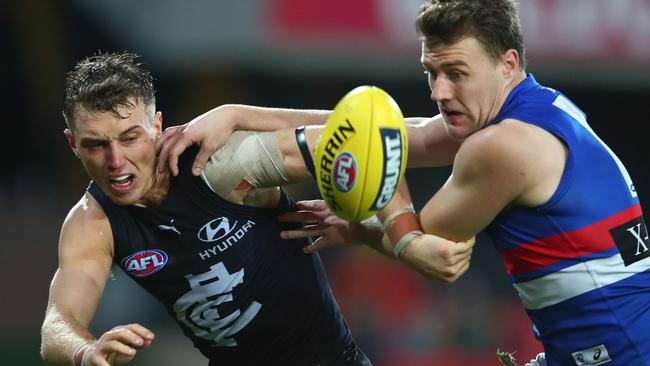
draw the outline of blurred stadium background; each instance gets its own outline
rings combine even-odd
[[[218,104],[237,103],[300,108],[331,108],[350,88],[373,83],[391,93],[407,116],[428,116],[436,113],[419,62],[419,44],[412,24],[421,0],[187,0],[94,1],[88,0],[7,0],[0,2],[0,58],[2,117],[0,196],[0,365],[39,365],[39,331],[45,309],[49,282],[57,264],[57,239],[61,222],[87,184],[87,176],[64,142],[61,109],[64,75],[78,60],[99,50],[138,52],[156,79],[158,108],[164,112],[165,126],[183,123]],[[469,272],[454,285],[446,286],[425,280],[413,272],[368,250],[332,250],[322,253],[334,292],[359,343],[376,365],[496,365],[496,349],[515,351],[522,361],[541,351],[532,335],[531,326],[489,240],[480,236]],[[650,175],[647,171],[647,104],[650,99],[650,0],[520,0],[520,6],[530,69],[539,81],[564,92],[588,114],[592,128],[619,154],[633,177],[646,211],[650,213]],[[139,322],[157,331],[155,345],[140,354],[134,365],[207,365],[156,302],[116,272],[92,329],[98,334],[120,323]],[[450,171],[444,169],[420,169],[406,173],[418,207],[438,188]],[[315,197],[314,185],[292,187],[298,198]]]

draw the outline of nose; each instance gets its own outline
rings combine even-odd
[[[125,161],[123,153],[121,147],[117,141],[111,141],[108,146],[108,165],[109,169],[114,170],[119,170],[123,166]]]
[[[439,102],[448,100],[452,99],[453,94],[452,89],[452,84],[447,78],[440,76],[430,81],[431,89],[431,93],[430,98],[435,102]]]

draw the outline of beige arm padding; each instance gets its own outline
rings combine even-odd
[[[289,182],[286,172],[282,163],[282,157],[278,147],[277,136],[277,131],[267,132],[235,131],[226,144],[211,156],[201,176],[212,190],[220,196],[232,202],[242,203],[250,188],[266,188],[279,186]]]

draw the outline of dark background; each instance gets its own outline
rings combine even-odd
[[[334,76],[315,72],[298,74],[237,65],[191,68],[175,71],[158,65],[155,55],[122,42],[81,12],[73,1],[0,1],[0,20],[2,128],[0,188],[0,365],[38,365],[39,331],[46,305],[48,286],[57,265],[57,241],[59,228],[70,207],[80,198],[89,179],[69,150],[62,133],[64,126],[61,110],[65,74],[79,60],[98,51],[136,51],[155,77],[158,109],[163,111],[165,126],[183,123],[220,104],[237,103],[298,108],[331,108],[344,93],[359,85],[372,84],[384,88],[395,98],[406,116],[427,116],[437,113],[424,78],[392,78],[388,75],[349,72]],[[541,349],[532,339],[530,324],[489,240],[480,236],[469,272],[452,287],[426,281],[398,264],[364,249],[332,250],[323,253],[333,289],[359,343],[377,365],[496,365],[496,348],[517,352],[523,361]],[[642,201],[650,195],[650,179],[646,166],[646,128],[650,87],[638,84],[599,82],[598,72],[585,81],[561,70],[548,71],[531,59],[529,69],[543,85],[548,83],[564,93],[587,113],[591,127],[621,158],[633,178]],[[168,317],[149,297],[118,273],[109,285],[93,328],[97,335],[117,324],[137,321],[156,330],[158,338],[150,350],[142,352],[133,364],[144,365],[206,364]],[[448,169],[421,169],[406,173],[418,208],[446,179]],[[296,186],[292,189],[297,197],[313,198],[314,186]],[[599,70],[611,80],[621,73],[634,80],[623,67]]]

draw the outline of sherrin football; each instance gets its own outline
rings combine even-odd
[[[404,174],[407,156],[407,135],[405,121],[399,107],[392,97],[383,90],[374,86],[362,86],[354,89],[344,96],[335,107],[324,128],[316,146],[315,161],[315,170],[318,188],[323,199],[334,214],[349,221],[360,221],[369,217],[386,206],[394,194]]]

